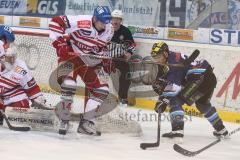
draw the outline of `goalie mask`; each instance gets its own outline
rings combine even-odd
[[[5,54],[3,61],[3,63],[6,69],[9,70],[13,69],[17,54],[17,46],[13,45],[7,50],[7,52]]]
[[[169,51],[168,45],[164,42],[157,42],[159,43],[155,43],[152,48],[151,53],[151,55],[154,60],[155,61],[160,63],[161,64],[166,64],[167,62]]]

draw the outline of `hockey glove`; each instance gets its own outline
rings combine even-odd
[[[52,43],[53,46],[56,50],[58,58],[59,56],[60,58],[65,60],[69,58],[68,54],[71,50],[71,47],[68,43],[63,37],[60,37]]]
[[[154,82],[153,82],[152,86],[154,91],[159,95],[161,95],[163,92],[168,83],[167,80],[163,79],[158,79]]]
[[[164,111],[165,111],[167,106],[168,106],[169,102],[169,100],[165,98],[161,97],[160,97],[155,106],[154,110],[158,113],[159,110],[162,114]]]
[[[32,100],[32,105],[30,106],[36,109],[46,109],[47,108],[46,105],[46,99],[42,96],[38,96],[38,97]]]

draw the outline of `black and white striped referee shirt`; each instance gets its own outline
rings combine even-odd
[[[119,30],[114,32],[114,35],[112,39],[110,45],[109,43],[108,48],[110,52],[110,56],[116,58],[122,57],[123,56],[125,52],[127,52],[131,53],[131,54],[135,52],[135,48],[136,46],[132,35],[129,29],[126,27],[122,25],[121,25],[119,29]]]

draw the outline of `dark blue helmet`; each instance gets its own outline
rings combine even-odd
[[[98,6],[98,7],[94,9],[94,13],[93,16],[95,16],[97,21],[99,21],[105,24],[107,24],[111,22],[111,12],[108,6]]]
[[[15,38],[15,37],[14,33],[13,33],[11,28],[7,26],[3,25],[0,25],[0,39],[5,39],[6,41],[12,43],[10,42],[14,42]]]

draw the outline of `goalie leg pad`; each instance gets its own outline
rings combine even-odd
[[[5,113],[8,118],[9,122],[14,125],[19,126],[30,126],[31,128],[31,130],[42,131],[55,131],[56,128],[58,124],[58,120],[56,119],[54,111],[50,110],[46,110],[29,108],[23,108],[7,107]]]

